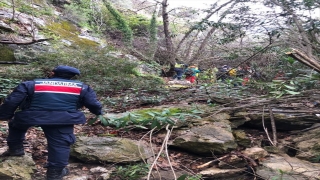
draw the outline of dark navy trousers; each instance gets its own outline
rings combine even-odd
[[[73,132],[73,125],[50,125],[52,126],[46,125],[40,125],[43,131],[47,140],[48,152],[47,167],[64,167],[68,165],[68,163],[70,152],[70,146],[75,143],[76,139]],[[17,126],[9,122],[9,134],[7,138],[8,147],[12,146],[16,146],[23,143],[25,139],[25,135],[27,131],[31,126],[27,126],[23,127]]]
[[[174,70],[176,73],[176,75],[174,75],[173,79],[177,78],[178,80],[182,80],[181,79],[183,75],[184,71],[182,68],[175,68]]]

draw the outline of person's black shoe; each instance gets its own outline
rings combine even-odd
[[[21,156],[25,155],[24,148],[22,144],[20,145],[12,146],[10,145],[8,150],[4,152],[4,153],[0,155],[0,157],[9,156]]]
[[[62,180],[63,177],[69,174],[69,172],[68,168],[62,168],[52,167],[48,167],[46,176],[46,180]]]

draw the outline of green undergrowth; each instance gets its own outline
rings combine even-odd
[[[114,172],[113,171],[112,177],[115,178],[119,178],[123,180],[134,180],[141,179],[142,177],[147,175],[149,170],[149,165],[141,163],[141,164],[128,165],[122,166],[118,166]]]
[[[153,109],[143,109],[125,113],[122,117],[115,117],[117,118],[109,117],[106,119],[100,117],[100,121],[105,125],[113,126],[117,128],[121,128],[126,129],[129,127],[134,127],[144,129],[151,129],[155,128],[160,129],[168,125],[174,125],[177,123],[186,121],[186,117],[197,118],[201,118],[198,115],[202,113],[202,112],[196,109],[169,108],[163,108],[165,109],[157,108]],[[91,120],[87,123],[91,125],[96,122],[97,118]]]
[[[48,52],[37,54],[36,60],[28,65],[20,66],[22,65],[14,65],[6,67],[4,71],[6,77],[14,78],[24,80],[31,80],[35,78],[42,78],[47,77],[51,70],[58,65],[68,65],[80,69],[82,75],[78,77],[78,79],[90,85],[99,95],[103,95],[107,92],[113,92],[121,90],[133,88],[139,90],[139,89],[152,90],[158,89],[164,82],[163,82],[162,78],[152,75],[148,75],[140,74],[137,70],[138,63],[133,61],[129,61],[126,59],[119,58],[109,55],[109,49],[99,49],[94,47],[88,48],[67,48],[63,46],[55,49],[53,48]]]
[[[46,32],[51,34],[51,38],[52,37],[56,40],[60,40],[58,41],[64,40],[68,41],[71,43],[71,47],[78,48],[95,48],[100,45],[96,42],[92,41],[88,39],[80,38],[78,29],[75,25],[70,22],[66,21],[62,21],[60,22],[53,22],[48,25],[47,26],[48,30]]]
[[[12,92],[13,88],[21,81],[18,79],[8,78],[4,78],[0,77],[0,104],[2,103],[4,99],[8,94]]]
[[[1,57],[0,61],[15,61],[14,52],[13,50],[6,46],[0,45],[0,51]]]

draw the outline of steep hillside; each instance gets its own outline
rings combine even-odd
[[[110,91],[131,88],[155,88],[162,83],[161,79],[157,77],[157,66],[141,62],[134,56],[130,55],[131,50],[125,46],[127,42],[122,32],[117,29],[119,25],[113,16],[102,1],[97,1],[96,8],[102,8],[96,11],[89,8],[90,4],[80,3],[75,3],[78,1],[54,1],[51,3],[48,1],[33,1],[33,4],[21,1],[11,1],[7,0],[0,3],[0,41],[1,67],[0,72],[3,77],[7,77],[21,79],[32,79],[38,77],[43,77],[47,75],[48,71],[58,64],[64,64],[74,66],[80,69],[82,73],[80,79],[89,83],[96,87],[98,92]],[[128,10],[128,16],[133,35],[137,40],[132,42],[143,49],[149,49],[138,42],[143,42],[146,37],[143,32],[147,32],[147,27],[149,23],[149,19]],[[123,10],[130,7],[125,7],[115,4],[114,6]],[[100,12],[101,21],[98,22],[97,12]],[[115,13],[121,14],[115,9],[113,9]],[[110,8],[114,8],[111,4]]]

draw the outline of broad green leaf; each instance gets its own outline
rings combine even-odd
[[[272,80],[272,82],[277,83],[282,83],[286,81],[282,80]]]
[[[163,115],[167,115],[170,114],[170,110],[168,109],[164,109],[161,114]]]
[[[144,126],[140,125],[133,125],[138,128],[145,129],[147,130],[148,128]]]
[[[97,115],[96,117],[91,119],[88,121],[88,125],[91,125],[97,121],[98,117]]]
[[[276,98],[280,98],[283,94],[284,96],[284,92],[282,92],[277,96],[276,97]]]
[[[106,117],[105,119],[102,115],[100,115],[98,116],[101,122],[104,126],[107,126],[109,124],[107,120],[106,121]]]
[[[296,88],[292,86],[287,85],[283,85],[287,88],[293,90],[297,89]]]
[[[188,175],[184,174],[180,176],[177,180],[186,180],[186,179]]]
[[[202,114],[203,112],[199,110],[195,109],[191,111],[193,114]]]
[[[148,112],[146,113],[152,117],[154,117],[156,115],[152,112]]]
[[[292,91],[286,90],[285,90],[286,92],[292,95],[296,95],[301,93],[299,92]]]
[[[272,91],[269,93],[274,94],[281,94],[283,92],[279,91]]]
[[[156,120],[160,121],[164,121],[162,122],[167,121],[168,118],[166,117],[156,117]]]
[[[156,127],[159,127],[160,125],[160,124],[157,120],[153,120],[151,126],[152,129]]]

